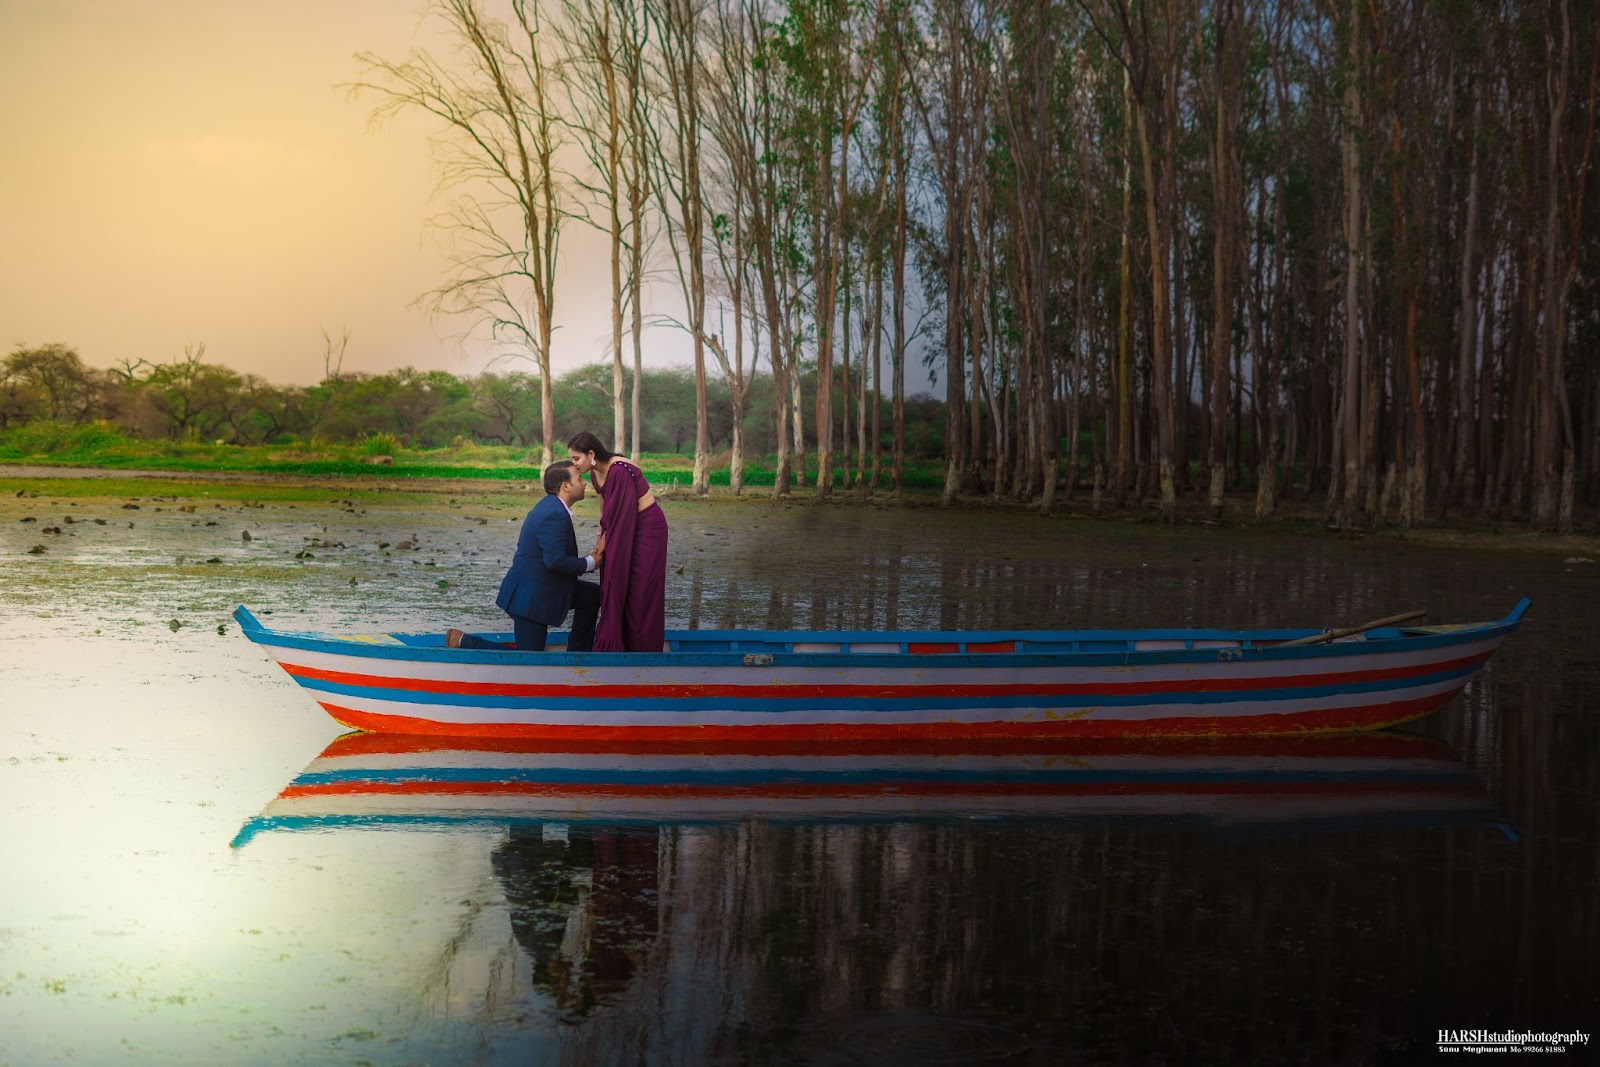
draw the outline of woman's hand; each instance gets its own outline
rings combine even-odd
[[[592,553],[598,565],[604,553],[605,541],[605,535],[602,531],[597,538]]]

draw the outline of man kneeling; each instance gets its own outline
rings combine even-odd
[[[514,559],[502,583],[495,603],[513,619],[516,651],[544,651],[549,627],[561,624],[570,609],[574,616],[567,646],[569,652],[592,651],[601,597],[599,585],[578,577],[597,568],[604,552],[604,535],[598,538],[592,553],[579,558],[571,507],[585,496],[585,484],[571,461],[563,459],[548,466],[543,473],[544,498],[532,508],[521,527]],[[506,646],[450,628],[445,644],[452,648],[506,650]]]

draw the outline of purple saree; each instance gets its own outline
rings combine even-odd
[[[599,619],[593,651],[661,652],[664,641],[664,605],[668,526],[658,503],[640,512],[637,501],[651,490],[641,471],[630,463],[618,459],[610,465],[603,489],[591,473],[591,483],[602,499],[600,525],[606,541],[600,576],[601,602]]]

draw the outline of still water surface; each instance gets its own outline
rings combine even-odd
[[[1535,554],[1447,550],[1396,542],[968,513],[673,503],[668,626],[903,628],[1348,624],[1424,605],[1435,622],[1499,617],[1524,593],[1535,600],[1527,621],[1465,693],[1404,738],[1304,744],[1085,748],[1076,752],[628,755],[352,742],[227,620],[241,601],[285,629],[502,628],[491,601],[522,513],[486,502],[407,509],[325,502],[248,507],[196,497],[56,501],[5,495],[0,523],[0,1063],[746,1063],[1375,1062],[1433,1044],[1439,1028],[1588,1029],[1600,1021],[1600,660],[1592,631],[1600,564]],[[442,807],[414,794],[483,770],[539,789]],[[424,786],[352,798],[316,788],[373,778],[372,767]],[[580,505],[580,543],[592,540],[594,511]]]

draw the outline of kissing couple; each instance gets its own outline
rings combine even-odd
[[[512,619],[516,651],[544,651],[550,627],[562,624],[570,610],[574,617],[566,648],[567,652],[659,652],[664,650],[665,590],[668,526],[663,512],[639,466],[609,450],[595,435],[585,430],[568,441],[569,458],[548,465],[542,475],[543,498],[527,514],[520,531],[515,554],[495,601]],[[599,534],[591,553],[579,557],[572,510],[591,486],[602,499]],[[506,651],[509,646],[451,628],[446,635],[446,647]],[[599,570],[598,584],[581,576]]]

